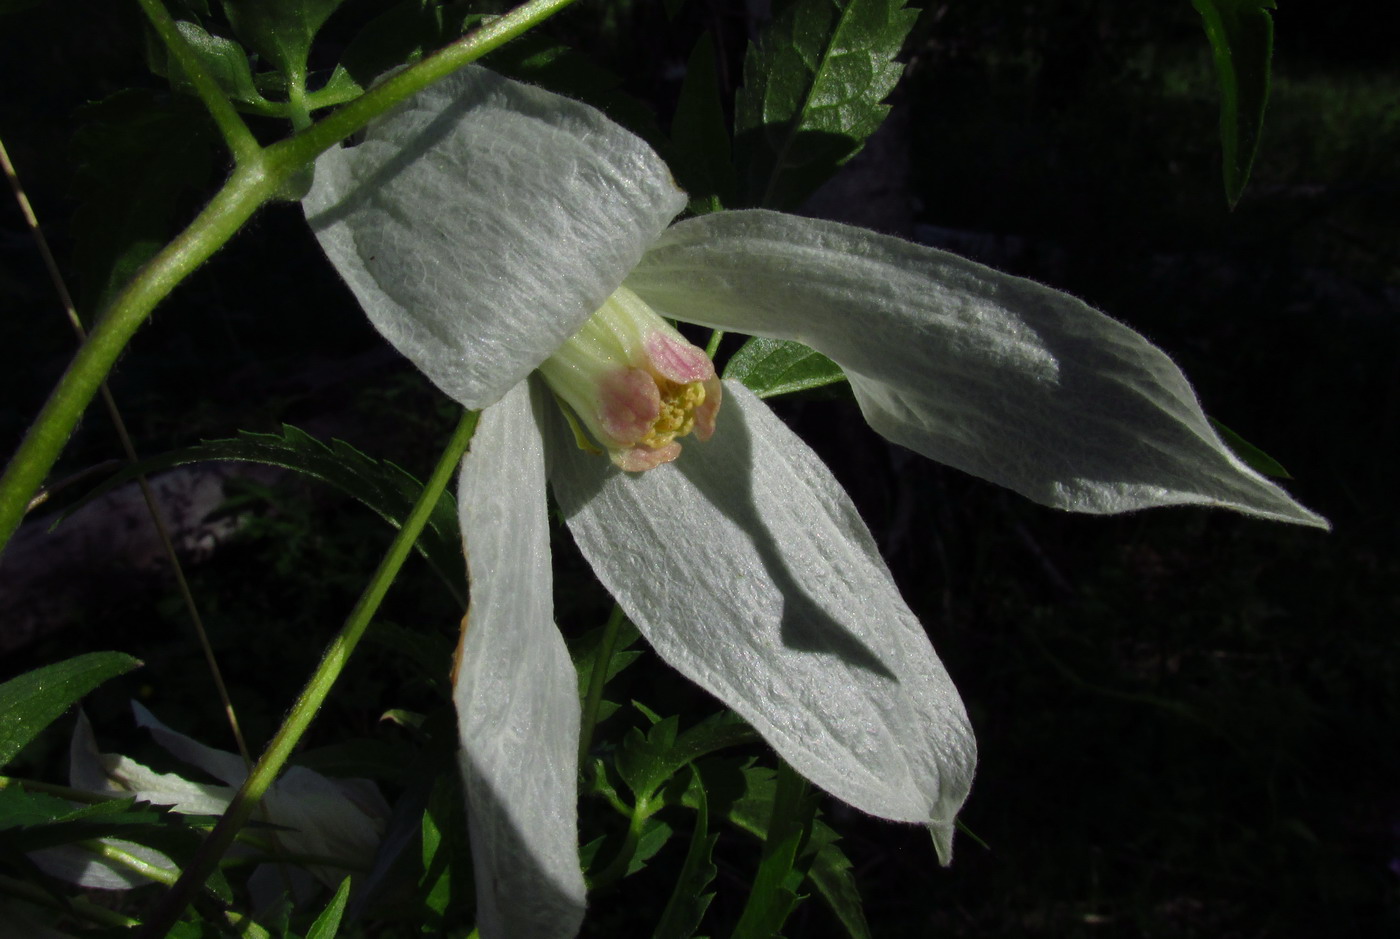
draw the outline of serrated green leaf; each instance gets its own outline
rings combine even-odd
[[[692,770],[692,779],[697,788],[696,819],[689,848],[671,896],[654,932],[653,939],[689,939],[699,927],[714,894],[703,892],[717,876],[718,870],[712,860],[714,847],[718,840],[718,834],[710,834],[708,803],[698,771]]]
[[[1283,465],[1256,446],[1252,444],[1230,428],[1212,417],[1207,416],[1211,424],[1232,452],[1248,466],[1263,475],[1283,479],[1293,478]]]
[[[343,0],[223,0],[225,13],[236,35],[288,78],[297,81],[304,79],[307,59],[312,42],[323,24]]]
[[[28,743],[88,692],[109,679],[138,667],[143,663],[133,657],[119,652],[96,652],[85,654],[22,674],[0,685],[0,766],[8,764]]]
[[[679,717],[671,716],[655,724],[644,737],[635,727],[627,736],[615,762],[616,770],[640,802],[647,801],[675,774],[692,761],[721,749],[756,742],[760,737],[740,718],[731,712],[723,711],[706,718],[683,733],[677,733]]]
[[[570,652],[578,676],[580,698],[586,693],[606,630],[604,625],[588,631],[570,644]],[[640,639],[641,633],[625,616],[620,622],[612,656],[604,681],[604,685],[631,664],[641,657],[641,651],[628,649]]]
[[[694,763],[701,776],[684,789],[667,791],[667,803],[695,809],[702,798],[708,800],[712,816],[717,816],[736,828],[761,840],[765,840],[776,789],[776,775],[773,770],[732,759],[711,758]],[[839,846],[838,834],[822,821],[816,818],[806,850],[813,857],[807,874],[825,903],[835,913],[850,939],[871,939],[870,929],[864,915],[860,895],[855,883],[851,863]]]
[[[813,389],[845,380],[845,375],[837,364],[822,354],[798,342],[764,337],[752,337],[730,359],[724,370],[724,378],[740,381],[761,398]]]
[[[731,147],[721,99],[714,44],[708,32],[700,37],[690,55],[671,127],[671,136],[675,157],[671,162],[680,185],[691,196],[690,211],[696,214],[717,210],[734,201],[735,180],[731,156]]]
[[[889,109],[883,102],[899,80],[904,66],[894,60],[916,19],[916,12],[905,8],[902,0],[797,0],[782,9],[745,56],[744,81],[735,102],[735,144],[746,179],[749,205],[793,210],[843,163],[855,155],[884,119]]]
[[[637,840],[635,849],[628,863],[625,876],[629,876],[643,869],[648,861],[662,849],[673,833],[671,826],[655,818],[650,818],[643,824],[643,830]]]
[[[237,438],[205,441],[195,446],[152,457],[124,469],[84,498],[82,504],[141,474],[152,474],[175,466],[204,461],[242,461],[282,467],[332,485],[354,498],[398,529],[421,493],[422,484],[407,472],[391,462],[375,460],[341,440],[334,439],[328,444],[293,426],[284,424],[282,435],[241,432]],[[458,598],[465,603],[465,564],[462,557],[455,502],[449,493],[444,493],[434,508],[415,546]]]
[[[340,924],[349,894],[351,879],[347,876],[342,882],[325,908],[317,917],[308,930],[305,939],[334,939],[338,933]]]
[[[784,924],[802,898],[798,891],[806,876],[811,857],[804,851],[814,825],[817,799],[803,779],[784,763],[777,774],[775,791],[758,869],[752,881],[746,904],[732,935],[736,939],[766,939],[778,935]]]
[[[82,109],[73,143],[75,161],[74,194],[77,205],[72,224],[75,260],[79,279],[79,306],[86,316],[100,311],[117,291],[178,232],[179,222],[196,203],[195,196],[212,177],[217,136],[197,100],[142,90],[124,90]]]
[[[1213,53],[1220,96],[1220,129],[1224,185],[1228,202],[1233,207],[1241,196],[1249,177],[1258,148],[1269,91],[1273,38],[1273,22],[1268,11],[1276,8],[1276,0],[1191,0],[1201,17]]]

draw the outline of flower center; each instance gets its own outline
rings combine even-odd
[[[708,357],[681,335],[631,291],[621,286],[576,334],[539,367],[542,377],[590,436],[608,450],[614,464],[628,471],[642,471],[675,459],[682,450],[676,439],[692,433],[703,442],[712,435],[722,394],[720,382]]]

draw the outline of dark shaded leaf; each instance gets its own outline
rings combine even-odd
[[[735,182],[730,143],[721,97],[714,44],[708,32],[698,40],[689,58],[671,128],[671,137],[675,155],[672,161],[679,185],[691,196],[690,211],[696,214],[717,210],[734,201]]]
[[[290,79],[304,78],[308,54],[314,37],[326,20],[340,4],[342,0],[224,0],[223,6],[227,17],[239,38]]]
[[[1224,184],[1228,202],[1233,207],[1241,196],[1247,182],[1258,148],[1269,91],[1274,25],[1269,11],[1276,8],[1276,0],[1191,0],[1203,19],[1203,25],[1213,52],[1220,95],[1220,128]]]
[[[80,285],[79,306],[85,314],[96,314],[176,232],[195,202],[194,197],[211,178],[217,138],[200,104],[196,100],[141,90],[125,90],[83,109],[73,145],[77,168],[74,185],[77,208],[73,221],[74,250]]]
[[[1292,479],[1291,474],[1276,460],[1259,448],[1250,443],[1230,428],[1215,419],[1208,416],[1209,421],[1225,443],[1236,456],[1252,469],[1266,476],[1283,479]]]
[[[397,529],[422,492],[422,484],[406,471],[392,463],[373,459],[344,442],[333,439],[328,445],[292,425],[283,425],[282,435],[241,432],[237,438],[206,441],[195,446],[152,457],[121,471],[84,499],[82,504],[141,474],[152,474],[175,466],[204,461],[242,461],[283,467],[332,485],[364,504]],[[454,500],[449,493],[444,493],[434,508],[415,546],[461,601],[465,602],[465,563],[463,559]]]
[[[708,802],[697,770],[693,772],[693,782],[696,787],[696,820],[687,854],[673,891],[654,932],[653,939],[688,939],[696,932],[713,897],[713,892],[704,892],[719,873],[711,857],[719,834],[709,834]]]

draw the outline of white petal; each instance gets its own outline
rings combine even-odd
[[[459,479],[460,518],[468,559],[471,599],[454,692],[462,744],[460,760],[467,791],[468,820],[477,887],[478,923],[483,939],[553,939],[575,935],[582,920],[585,890],[577,852],[577,754],[580,718],[576,674],[552,616],[552,579],[542,446],[528,386],[523,383],[482,414]]]
[[[1065,294],[940,251],[844,225],[763,211],[715,213],[675,225],[651,249],[626,284],[662,314],[723,329],[800,340],[842,365],[871,427],[898,443],[1054,507],[1089,512],[1118,512],[1159,505],[1190,503],[1228,507],[1262,517],[1324,527],[1327,523],[1239,461],[1210,427],[1188,382],[1167,356],[1133,331]]]
[[[708,443],[688,443],[677,462],[632,476],[576,448],[566,428],[550,428],[550,475],[568,525],[599,578],[662,657],[746,718],[795,769],[838,798],[880,817],[932,824],[948,842],[955,814],[969,791],[975,760],[975,745],[960,698],[919,622],[905,605],[850,499],[817,456],[744,387],[728,382],[718,428]]]
[[[592,108],[471,66],[413,97],[404,107],[371,125],[359,146],[332,149],[318,158],[314,183],[303,209],[323,248],[380,332],[449,395],[471,409],[486,406],[524,378],[599,307],[686,200],[659,157],[646,144]]]

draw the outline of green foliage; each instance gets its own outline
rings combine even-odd
[[[1273,45],[1273,23],[1269,11],[1276,8],[1276,0],[1191,0],[1203,21],[1203,25],[1214,55],[1220,100],[1220,129],[1223,177],[1227,200],[1232,207],[1239,201],[1249,177],[1258,149],[1270,85],[1270,74]]]
[[[768,843],[769,828],[778,796],[777,774],[774,770],[725,758],[712,758],[698,762],[699,777],[671,798],[688,807],[697,809],[702,799],[708,800],[710,810],[735,828]],[[788,869],[804,868],[811,882],[851,939],[870,939],[871,933],[864,914],[861,897],[853,876],[851,863],[839,846],[837,833],[818,818],[814,818],[801,853]],[[779,861],[770,863],[777,867],[783,866]]]
[[[1291,474],[1276,460],[1259,448],[1246,440],[1234,431],[1214,418],[1209,418],[1214,428],[1234,454],[1255,471],[1267,476],[1283,479],[1292,479]]]
[[[231,25],[242,40],[287,77],[304,76],[308,54],[313,40],[323,24],[343,0],[224,0],[223,7]]]
[[[714,43],[709,33],[704,33],[696,43],[687,62],[686,70],[671,128],[671,138],[674,156],[671,161],[679,183],[691,197],[690,212],[697,214],[714,211],[734,202],[736,182],[731,156],[731,145],[721,98]]]
[[[803,779],[784,763],[780,766],[758,870],[753,879],[747,903],[732,935],[737,939],[766,939],[779,934],[785,922],[802,898],[798,892],[806,876],[812,855],[804,851],[815,817],[817,800]]]
[[[306,934],[306,939],[334,939],[338,935],[351,885],[351,878],[346,876],[325,908],[316,918]]]
[[[894,61],[915,21],[916,12],[905,8],[902,0],[796,0],[783,8],[750,49],[744,63],[744,83],[735,101],[735,143],[746,186],[748,205],[794,209],[842,164],[856,154],[889,112],[884,100],[897,84],[904,66]]]
[[[325,443],[290,425],[284,425],[282,435],[243,432],[236,438],[210,441],[153,457],[122,470],[87,497],[87,501],[141,474],[149,474],[189,463],[226,460],[258,463],[285,468],[331,485],[361,502],[397,529],[422,492],[422,485],[410,474],[391,462],[372,459],[339,439]],[[463,563],[457,526],[456,507],[450,495],[444,494],[433,507],[424,530],[415,546],[460,600],[465,600]]]
[[[10,763],[23,747],[87,693],[107,680],[132,670],[143,663],[130,656],[115,651],[84,654],[27,672],[0,685],[0,766]]]
[[[620,776],[632,791],[639,803],[649,801],[666,781],[692,761],[721,749],[755,742],[759,739],[753,730],[733,713],[725,711],[706,718],[683,733],[678,733],[679,717],[673,716],[657,720],[646,734],[635,728],[628,734],[616,759],[616,767]]]
[[[182,211],[187,211],[193,195],[204,187],[213,171],[216,137],[202,108],[192,98],[172,97],[138,89],[125,89],[83,109],[73,145],[77,166],[74,186],[79,205],[72,221],[75,259],[81,288],[80,309],[96,314],[176,232]]]
[[[740,381],[761,398],[793,393],[812,389],[846,380],[838,365],[825,356],[798,342],[764,337],[752,337],[730,359],[724,370],[724,378]]]
[[[653,934],[653,939],[688,939],[695,934],[714,896],[713,892],[704,892],[719,872],[711,857],[720,835],[709,833],[709,812],[703,784],[699,784],[698,772],[692,768],[692,782],[696,784],[696,813],[690,846],[671,895]]]
[[[231,102],[262,108],[269,104],[257,88],[249,62],[247,53],[238,42],[212,33],[198,24],[187,21],[178,21],[176,28],[188,47],[192,50],[200,64]],[[154,74],[167,78],[173,89],[189,95],[194,95],[194,86],[171,51],[163,45],[153,42],[148,48],[148,65]]]

